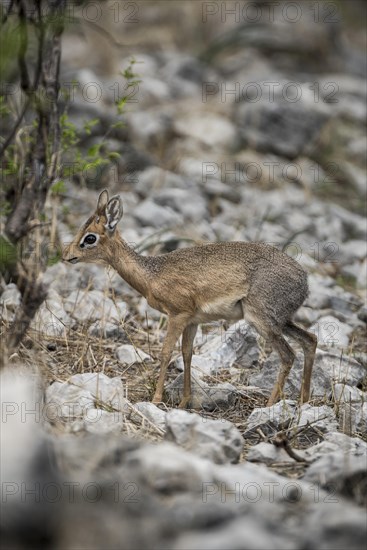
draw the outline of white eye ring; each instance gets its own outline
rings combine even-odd
[[[93,233],[89,233],[84,236],[83,237],[80,242],[79,245],[80,248],[92,248],[96,246],[99,240],[99,235]],[[93,237],[95,239],[94,242],[92,242],[88,243],[87,240],[89,237]]]

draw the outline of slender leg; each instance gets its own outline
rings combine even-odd
[[[167,332],[163,345],[161,356],[161,362],[160,371],[155,393],[152,402],[157,403],[162,402],[163,391],[166,374],[173,350],[176,343],[183,331],[186,325],[187,321],[186,317],[180,315],[173,317],[169,317]]]
[[[276,321],[269,319],[268,312],[261,309],[262,305],[254,296],[252,305],[250,307],[248,303],[242,300],[244,316],[267,341],[271,343],[273,347],[278,353],[280,357],[281,363],[277,379],[274,386],[267,404],[269,406],[273,405],[279,398],[282,394],[285,382],[288,376],[294,361],[295,355],[292,349],[282,335],[282,329],[276,323]]]
[[[310,392],[311,379],[313,366],[317,344],[317,339],[316,335],[312,334],[296,325],[292,322],[288,322],[284,329],[284,332],[295,339],[302,347],[304,354],[304,368],[301,392],[301,403],[305,403],[309,400]]]
[[[281,360],[281,364],[277,380],[275,384],[267,404],[267,406],[273,405],[279,398],[283,392],[285,382],[287,378],[292,367],[294,361],[295,355],[292,349],[283,337],[283,336],[279,334],[274,336],[272,342],[274,347],[277,351],[279,355]]]
[[[193,343],[197,330],[197,324],[191,324],[186,327],[183,332],[182,339],[182,352],[184,364],[184,386],[183,397],[179,405],[179,408],[185,408],[189,404],[191,397],[191,364],[193,349]]]

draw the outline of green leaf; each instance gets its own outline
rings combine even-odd
[[[15,246],[4,236],[0,234],[0,272],[5,273],[8,269],[16,264],[17,258],[17,250]]]
[[[0,117],[5,117],[10,115],[11,113],[10,109],[9,108],[6,104],[6,101],[4,96],[0,96]]]
[[[113,159],[117,159],[121,158],[121,154],[117,152],[109,152],[108,154],[108,158],[112,160]]]
[[[92,146],[88,149],[87,154],[89,157],[93,157],[99,154],[102,143],[100,143]]]
[[[89,121],[86,121],[84,124],[84,129],[88,136],[89,135],[91,134],[91,129],[101,121],[97,118],[96,118]]]
[[[119,121],[117,122],[112,125],[111,124],[111,128],[120,128],[126,126],[126,123],[123,121]]]
[[[60,180],[56,182],[51,186],[51,192],[53,195],[57,195],[65,193],[66,189],[65,182],[62,180]]]

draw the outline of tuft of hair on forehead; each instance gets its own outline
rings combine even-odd
[[[95,214],[94,214],[90,216],[84,224],[83,223],[82,230],[88,229],[87,228],[93,221],[95,221]]]
[[[90,216],[82,226],[80,230],[83,234],[87,231],[95,232],[95,231],[99,232],[99,228],[103,227],[103,222],[101,227],[100,225],[100,216],[98,213],[94,213],[94,214]],[[105,218],[103,218],[104,222]]]

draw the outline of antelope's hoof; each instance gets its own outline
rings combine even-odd
[[[300,403],[302,405],[309,402],[309,395],[305,395],[301,394]]]
[[[266,406],[269,407],[273,406],[279,399],[278,398],[274,398],[270,397],[267,402]]]
[[[183,409],[188,408],[190,404],[190,397],[185,397],[187,398],[182,398],[178,406],[178,408]]]

